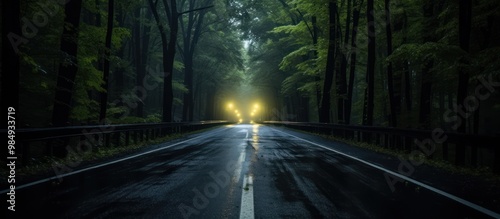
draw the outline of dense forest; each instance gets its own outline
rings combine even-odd
[[[228,111],[228,102],[247,109],[256,102],[260,107],[258,120],[278,120],[427,129],[441,127],[447,130],[467,133],[498,134],[500,130],[500,96],[498,91],[500,80],[500,3],[495,0],[382,1],[364,0],[144,0],[78,0],[62,1],[2,0],[2,106],[16,106],[21,127],[44,127],[89,124],[106,124],[214,120],[235,120],[234,115]]]

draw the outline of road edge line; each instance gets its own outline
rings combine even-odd
[[[427,189],[438,194],[464,205],[494,218],[500,218],[500,214],[471,202],[436,188],[403,175],[385,168],[368,162],[361,159],[327,147],[319,144],[296,136],[276,129],[272,128],[274,130],[290,136],[294,137],[303,141],[333,152],[352,159],[382,171],[400,178]]]
[[[67,173],[50,177],[21,185],[20,186],[16,186],[16,191],[22,189],[39,184],[60,178],[61,178],[73,175],[102,167],[117,163],[138,157],[155,152],[170,148],[196,139],[204,137],[206,134],[199,136],[179,142],[163,147],[155,149],[138,154],[116,160],[101,164],[77,170]],[[5,190],[0,191],[0,193],[5,193],[9,191],[9,189],[5,189]],[[215,132],[221,132],[222,130]]]

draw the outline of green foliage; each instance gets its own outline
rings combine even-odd
[[[215,101],[222,102],[244,96],[248,98],[260,97],[269,103],[268,107],[278,109],[289,108],[295,114],[302,106],[289,106],[293,102],[305,103],[299,99],[306,96],[312,116],[316,105],[316,92],[322,87],[327,61],[328,29],[328,0],[236,1],[215,0],[211,1],[197,1],[196,5],[206,3],[215,6],[206,12],[201,36],[195,51],[193,68],[195,73],[193,89],[199,117],[210,108],[217,108],[210,105],[207,94],[216,93]],[[428,63],[432,62],[432,116],[438,125],[443,109],[440,95],[456,97],[458,73],[465,70],[471,77],[469,89],[472,89],[478,76],[493,74],[498,77],[500,66],[500,34],[498,28],[500,13],[498,0],[474,1],[472,10],[472,29],[469,53],[459,48],[458,12],[459,1],[444,0],[432,4],[434,15],[424,17],[422,1],[392,1],[391,8],[394,53],[387,57],[384,11],[383,1],[375,2],[377,49],[375,89],[377,125],[386,125],[388,113],[388,84],[386,72],[388,62],[392,63],[395,76],[402,80],[404,67],[409,66],[410,87],[398,80],[397,88],[402,91],[409,88],[412,101],[412,109],[402,109],[398,115],[404,128],[417,126],[422,73]],[[125,0],[116,2],[116,9],[112,41],[110,86],[108,90],[103,90],[101,65],[107,21],[107,0],[83,1],[82,16],[78,41],[78,72],[75,82],[71,118],[75,124],[83,122],[97,122],[99,107],[99,94],[106,91],[111,98],[107,115],[116,123],[158,122],[160,118],[163,78],[155,73],[162,72],[161,66],[163,59],[161,39],[146,1]],[[62,7],[21,49],[21,81],[20,86],[22,113],[22,122],[38,126],[47,126],[50,119],[59,64],[69,58],[59,52],[63,21]],[[362,4],[358,35],[358,48],[339,48],[335,57],[336,67],[340,64],[340,52],[357,53],[352,114],[352,124],[360,123],[364,102],[367,38],[366,5]],[[177,113],[182,105],[182,95],[189,91],[183,83],[184,64],[181,60],[178,51],[174,66],[173,84],[174,94],[174,107]],[[156,87],[147,90],[147,99],[140,99],[133,90],[136,85],[139,58],[148,65],[148,82]],[[338,1],[338,42],[344,42],[347,14],[346,1]],[[21,17],[32,18],[34,14],[42,10],[41,6],[28,1],[21,1],[22,7]],[[126,103],[135,103],[144,102],[144,118],[134,117],[136,109]],[[317,18],[318,42],[313,46],[312,29],[312,18]],[[148,48],[142,48],[146,57],[140,57],[137,48],[147,36],[150,41]],[[334,92],[337,88],[335,80],[332,92],[332,109],[336,109],[338,95]],[[481,109],[481,113],[492,114],[497,111]],[[176,47],[183,48],[183,43],[181,39]],[[118,99],[122,104],[110,103]],[[135,35],[138,26],[140,36]]]
[[[472,68],[476,71],[472,71],[477,75],[498,74],[499,74],[500,64],[500,48],[498,45],[497,47],[493,47],[487,48],[479,52],[473,56],[473,64]]]
[[[78,73],[75,80],[74,103],[71,113],[71,119],[78,121],[96,120],[98,118],[99,104],[89,93],[94,92],[108,92],[102,88],[102,71],[97,68],[101,61],[98,51],[104,51],[104,40],[106,32],[105,27],[99,27],[83,23],[80,28],[79,39],[78,62]],[[115,51],[122,46],[122,41],[129,37],[130,37],[130,32],[127,28],[115,27],[112,42],[112,50]]]
[[[188,91],[188,90],[184,84],[176,80],[172,80],[174,81],[172,82],[173,90],[175,90],[177,92],[183,93],[187,93]]]
[[[469,63],[471,61],[467,53],[459,48],[458,46],[439,43],[429,42],[421,44],[405,44],[401,46],[394,51],[392,55],[387,58],[387,62],[393,62],[400,63],[406,61],[412,62],[419,63],[422,67],[432,60],[434,62],[436,71],[437,72],[446,73],[441,75],[447,75],[454,74],[451,72],[457,72],[460,66],[459,62],[465,60]]]
[[[161,122],[161,115],[157,114],[151,114],[144,118],[132,116],[129,116],[121,118],[110,118],[110,121],[114,124],[127,124],[146,123],[157,123]]]

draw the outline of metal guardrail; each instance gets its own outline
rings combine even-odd
[[[202,121],[190,123],[164,123],[130,124],[107,125],[73,126],[63,127],[19,129],[15,130],[16,136],[16,152],[20,151],[22,153],[16,154],[22,165],[28,164],[33,157],[53,156],[62,157],[66,156],[68,147],[79,147],[83,146],[102,147],[118,147],[124,145],[129,145],[132,140],[135,144],[165,136],[171,134],[189,132],[221,125],[233,124],[232,122],[224,121]],[[8,132],[4,129],[0,131],[2,135]]]
[[[378,145],[385,148],[405,151],[409,153],[415,150],[423,150],[416,143],[427,139],[426,144],[433,144],[439,152],[426,156],[432,159],[437,157],[437,155],[441,155],[441,159],[460,165],[468,165],[473,167],[486,166],[493,168],[496,173],[500,172],[500,136],[466,134],[454,132],[446,132],[440,129],[432,130],[407,129],[403,128],[346,125],[323,123],[312,123],[279,121],[265,121],[261,124],[276,125],[283,126],[310,132],[325,134],[341,138]],[[482,150],[480,156],[477,150]]]

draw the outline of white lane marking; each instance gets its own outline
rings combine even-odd
[[[253,181],[252,176],[245,176],[243,182],[243,188],[241,202],[240,217],[238,218],[243,219],[254,219],[254,209],[253,188]]]
[[[303,141],[322,148],[352,159],[372,167],[382,171],[400,178],[410,182],[414,184],[427,189],[438,194],[448,198],[478,211],[494,218],[500,218],[500,214],[471,202],[451,194],[423,183],[415,180],[403,175],[374,164],[368,162],[347,154],[341,152],[310,141],[304,139],[291,134],[286,133],[276,129],[272,128],[274,130],[282,133],[296,138]]]
[[[72,175],[91,170],[117,163],[148,154],[166,149],[194,140],[204,137],[208,136],[212,136],[214,133],[210,133],[211,134],[207,134],[201,135],[197,137],[178,142],[168,146],[159,148],[149,151],[134,155],[102,164],[78,170],[77,170],[64,174],[43,179],[29,183],[18,186],[16,186],[16,190],[20,190],[21,189],[39,184],[60,178],[61,178]],[[5,193],[9,191],[9,189],[5,189],[5,190],[0,191],[0,193]],[[216,132],[214,132],[217,133],[222,131],[226,129],[223,129]]]
[[[237,167],[234,171],[233,177],[233,181],[237,183],[239,180],[241,175],[243,163],[244,162],[246,157],[246,153],[245,150],[242,150],[240,153],[240,155],[237,162],[238,166]]]
[[[248,129],[240,129],[242,130],[238,131],[238,133],[243,132],[247,133],[246,134],[245,139],[244,137],[245,140],[248,139],[248,135],[249,135]]]

